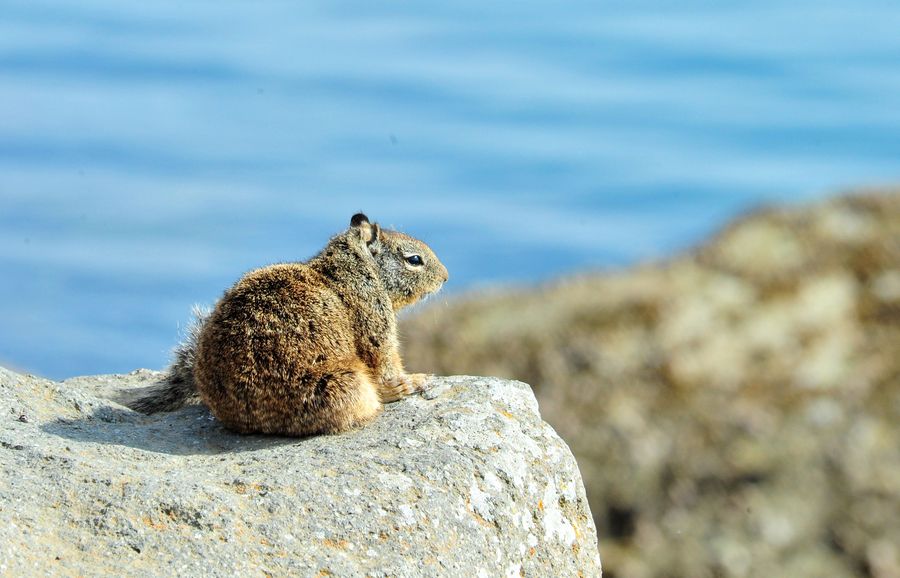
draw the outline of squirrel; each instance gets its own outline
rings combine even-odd
[[[379,414],[385,404],[422,390],[428,375],[405,373],[399,353],[396,312],[438,290],[448,279],[448,271],[426,243],[396,231],[386,230],[359,213],[352,216],[349,229],[333,237],[321,252],[304,263],[279,263],[251,271],[225,292],[212,311],[197,310],[184,342],[176,348],[174,360],[161,383],[123,396],[123,404],[144,413],[175,410],[200,397],[217,419],[234,432],[301,436],[339,433],[367,424]]]

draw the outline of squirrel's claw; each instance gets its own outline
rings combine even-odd
[[[401,399],[413,393],[423,391],[425,383],[429,375],[418,373],[413,374],[404,374],[400,376],[383,380],[379,389],[379,396],[382,403],[390,403]]]

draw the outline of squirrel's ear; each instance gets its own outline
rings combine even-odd
[[[371,226],[371,235],[367,242],[367,245],[372,255],[378,254],[381,250],[381,239],[382,235],[380,226],[376,223]]]
[[[377,254],[381,249],[381,228],[377,223],[371,224],[366,215],[362,213],[357,213],[351,219],[351,228],[357,231],[360,239],[365,242],[372,255]]]

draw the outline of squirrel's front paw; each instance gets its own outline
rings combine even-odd
[[[383,404],[396,401],[416,392],[422,391],[429,376],[425,374],[416,373],[414,374],[403,374],[398,377],[383,379],[379,391],[379,396]]]

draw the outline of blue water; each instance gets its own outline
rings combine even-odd
[[[210,303],[244,271],[269,262],[308,258],[357,211],[429,241],[451,271],[450,292],[500,282],[533,282],[576,269],[615,266],[664,255],[696,242],[736,213],[762,202],[807,200],[853,186],[900,181],[900,2],[868,0],[760,1],[484,2],[119,2],[107,0],[60,3],[0,0],[0,364],[55,377],[162,367],[193,302]]]

